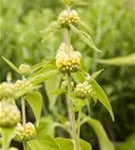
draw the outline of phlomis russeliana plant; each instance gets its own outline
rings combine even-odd
[[[83,60],[83,56],[81,55],[79,46],[76,51],[72,42],[71,34],[75,34],[81,40],[91,48],[89,49],[97,52],[101,52],[94,44],[90,35],[85,31],[85,27],[82,20],[79,16],[79,13],[71,6],[77,1],[69,0],[64,0],[65,8],[59,15],[57,20],[51,23],[49,27],[42,32],[47,36],[56,30],[63,32],[63,40],[59,43],[59,47],[56,53],[55,59],[55,63],[51,60],[45,60],[33,66],[26,64],[21,64],[18,68],[10,61],[3,57],[5,61],[16,73],[20,75],[20,77],[17,81],[8,80],[0,84],[0,124],[1,146],[1,150],[17,150],[17,148],[11,147],[11,141],[15,141],[23,144],[23,149],[26,150],[92,150],[91,144],[87,142],[80,138],[80,128],[84,123],[88,123],[96,132],[98,137],[98,130],[103,130],[102,132],[105,136],[108,143],[108,150],[114,150],[114,147],[107,137],[99,121],[90,117],[90,115],[86,115],[84,109],[89,109],[91,101],[95,102],[95,103],[99,102],[106,108],[114,122],[114,118],[112,109],[108,99],[104,91],[96,81],[96,77],[103,71],[101,70],[96,72],[91,75],[83,69],[82,64]],[[46,123],[43,127],[42,122],[41,113],[44,108],[43,105],[43,99],[39,89],[43,86],[40,84],[45,82],[50,79],[57,76],[61,77],[59,83],[59,89],[55,89],[58,90],[54,92],[58,96],[65,95],[66,103],[64,106],[68,113],[65,116],[66,120],[63,124],[57,117],[60,113],[56,110],[55,118],[51,126],[52,128],[59,127],[68,132],[69,138],[55,137],[55,134],[48,135],[48,131],[46,131]],[[28,103],[32,110],[35,117],[35,123],[27,121],[26,114],[26,104]],[[71,149],[63,149],[69,146]],[[21,107],[16,104],[19,102]],[[45,42],[46,37],[42,40]],[[55,104],[57,108],[57,103],[55,103]]]

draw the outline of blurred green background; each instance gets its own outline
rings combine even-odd
[[[76,36],[72,35],[72,42],[75,48],[82,53],[86,70],[91,73],[100,69],[104,68],[104,71],[98,79],[98,81],[105,90],[109,98],[114,111],[115,118],[115,122],[112,122],[108,114],[100,104],[96,105],[92,105],[92,116],[101,121],[105,128],[110,138],[117,145],[117,150],[133,150],[132,144],[135,143],[135,67],[123,66],[111,66],[99,64],[97,59],[110,58],[120,56],[125,56],[134,52],[135,52],[135,0],[86,0],[82,1],[82,5],[79,5],[75,8],[78,12],[82,21],[84,21],[87,25],[90,33],[97,47],[102,50],[102,53],[96,53],[86,45],[79,40]],[[57,19],[59,13],[64,7],[60,0],[12,0],[14,1],[6,0],[0,0],[0,56],[6,57],[18,66],[22,63],[34,64],[46,58],[54,58],[57,50],[62,40],[62,32],[58,32],[48,37],[45,43],[41,42],[45,35],[41,31],[48,26],[53,21]],[[96,150],[98,149],[96,136],[95,136],[94,132],[86,125],[82,127],[82,132],[81,136],[86,140],[92,143]],[[0,57],[0,81],[6,80],[5,79],[7,72],[11,70],[4,61]],[[13,72],[14,80],[16,77]],[[88,4],[86,6],[84,2]]]

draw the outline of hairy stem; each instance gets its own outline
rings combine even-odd
[[[22,122],[24,126],[26,122],[26,114],[25,105],[25,101],[22,97],[21,102],[22,114]]]
[[[71,129],[72,133],[71,131],[72,135],[71,134],[72,138],[74,141],[75,150],[79,150],[79,141],[78,132],[77,134],[78,129],[76,128],[76,124],[75,115],[73,111],[73,106],[72,102],[70,98],[67,99],[68,109],[68,113],[71,126]],[[68,81],[68,95],[70,95],[72,90],[71,81],[71,75],[69,74],[67,75]]]

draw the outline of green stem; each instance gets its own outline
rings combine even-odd
[[[26,112],[25,105],[25,101],[22,97],[21,101],[22,113],[22,121],[23,127],[26,123]],[[26,142],[23,142],[23,149],[26,150]]]
[[[26,122],[26,114],[25,105],[25,101],[22,97],[21,101],[22,113],[22,122],[24,126]]]
[[[73,111],[73,104],[70,98],[67,99],[68,109],[68,113],[71,126],[71,129],[72,133],[71,131],[72,135],[71,136],[74,141],[75,150],[79,150],[79,139],[76,126],[75,113]],[[70,95],[72,91],[71,80],[71,75],[69,74],[67,74],[68,84],[68,95]]]

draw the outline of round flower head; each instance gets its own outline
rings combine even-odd
[[[91,96],[92,90],[92,86],[85,81],[85,82],[77,84],[74,90],[75,96],[79,98],[84,99]]]
[[[75,25],[73,26],[77,26],[80,19],[77,12],[74,10],[65,10],[61,12],[59,16],[58,21],[61,26],[61,27],[68,28],[69,28],[70,24]]]
[[[76,51],[73,50],[72,46],[70,46],[70,50],[68,51],[66,50],[68,50],[67,46],[62,44],[60,47],[56,56],[56,65],[59,70],[64,73],[75,72],[79,70],[80,68],[81,59],[81,55],[80,52]],[[66,49],[61,49],[64,48]]]
[[[35,126],[31,123],[29,122],[24,125],[24,126],[20,123],[17,124],[15,135],[15,140],[19,141],[19,142],[32,140],[33,139],[36,137],[36,133]]]
[[[29,81],[25,80],[17,80],[14,85],[16,90],[17,91],[21,90],[25,88],[31,88],[32,86],[32,85]]]
[[[13,83],[5,82],[4,82],[0,84],[0,97],[3,98],[14,98],[15,94],[15,90],[14,85]]]
[[[12,104],[6,103],[0,103],[0,126],[4,128],[8,128],[16,126],[16,125],[20,120],[20,112],[17,107],[17,106]]]
[[[30,75],[31,71],[31,69],[29,65],[25,64],[21,64],[19,67],[19,70],[22,75],[26,76]]]

